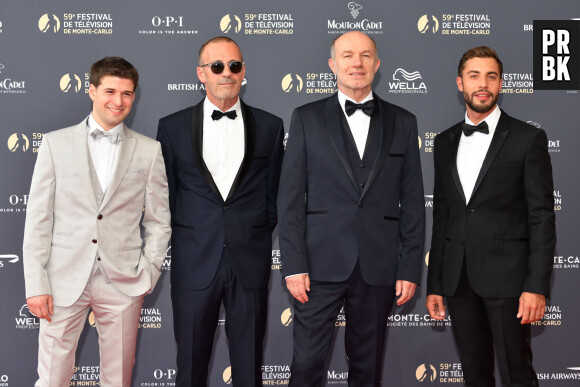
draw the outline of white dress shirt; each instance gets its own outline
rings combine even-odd
[[[469,203],[475,184],[497,126],[501,113],[500,107],[496,105],[496,108],[483,120],[488,124],[489,134],[485,134],[480,132],[474,132],[471,136],[467,136],[462,132],[458,148],[456,160],[459,178],[462,186],[467,203]],[[466,112],[465,118],[465,122],[471,125],[478,124],[471,121],[468,117]]]
[[[226,200],[243,160],[245,150],[244,125],[241,110],[241,105],[239,99],[229,111],[236,110],[237,117],[233,120],[225,116],[218,120],[214,121],[211,117],[214,110],[221,110],[208,100],[208,98],[205,98],[203,108],[204,113],[203,122],[203,130],[202,153],[204,161],[223,199]]]
[[[96,139],[91,135],[91,132],[96,129],[105,132],[103,128],[96,122],[91,112],[87,123],[88,131],[88,145],[93,164],[103,193],[106,192],[115,169],[118,157],[119,142],[113,144],[107,138],[103,137]],[[123,127],[123,122],[107,132],[114,134],[121,134]]]
[[[339,90],[338,93],[338,97],[339,103],[346,117],[348,123],[361,159],[362,159],[364,152],[369,130],[371,117],[365,114],[362,110],[358,109],[350,116],[347,115],[345,109],[345,104],[348,99],[354,103],[360,104],[373,99],[372,91],[361,102],[357,102],[347,96]]]

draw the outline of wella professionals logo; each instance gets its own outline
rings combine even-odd
[[[414,94],[426,94],[428,91],[425,82],[423,82],[422,76],[419,71],[409,72],[402,68],[397,68],[394,73],[392,77],[393,81],[388,83],[389,85],[389,93],[393,93]]]

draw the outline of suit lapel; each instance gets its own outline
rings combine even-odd
[[[464,204],[466,204],[466,199],[465,195],[459,176],[457,166],[457,156],[458,148],[461,136],[461,127],[462,123],[458,123],[450,132],[450,144],[449,161],[451,170],[451,174],[456,187],[462,199]]]
[[[471,198],[473,198],[477,190],[480,185],[498,153],[506,138],[509,132],[507,122],[507,115],[502,112],[488,150],[485,157],[474,186],[472,193]]]
[[[119,144],[117,164],[114,172],[108,187],[106,190],[103,200],[100,207],[102,210],[113,195],[119,186],[122,179],[130,163],[134,153],[136,145],[136,140],[130,133],[124,124],[121,134],[121,140]]]
[[[230,199],[243,180],[243,179],[249,168],[254,156],[256,130],[254,117],[248,106],[240,100],[242,116],[244,125],[244,138],[245,142],[244,155],[241,165],[235,178],[226,200]]]
[[[99,207],[95,195],[90,176],[89,165],[89,156],[87,141],[88,132],[86,121],[86,119],[75,127],[71,136],[71,145],[73,156],[72,160],[75,160],[74,167],[85,190],[86,194],[95,210],[98,211]]]
[[[365,187],[361,196],[361,200],[365,195],[381,168],[391,146],[395,128],[395,114],[390,110],[386,109],[382,102],[377,95],[373,94],[375,105],[379,109],[376,109],[371,118],[371,125],[378,125],[379,141],[379,148]]]
[[[338,102],[338,96],[336,93],[328,99],[324,109],[324,116],[326,123],[325,127],[328,133],[332,145],[355,189],[358,190],[355,178],[353,172],[349,163],[343,137],[341,131],[340,115],[344,114]]]
[[[203,108],[204,98],[202,101],[193,107],[192,112],[191,127],[193,154],[194,160],[199,171],[208,186],[214,193],[221,202],[223,199],[216,184],[203,159]]]

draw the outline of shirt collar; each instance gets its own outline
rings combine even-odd
[[[371,91],[364,99],[359,102],[354,101],[353,99],[349,97],[341,91],[339,89],[337,93],[338,94],[338,98],[339,104],[341,107],[343,111],[346,115],[345,106],[345,104],[348,99],[354,103],[358,103],[358,104],[366,102],[370,100],[373,100],[373,94],[371,89]]]
[[[97,129],[104,132],[106,131],[97,123],[92,114],[91,112],[87,120],[87,128],[89,135],[93,130]],[[123,123],[120,123],[120,124],[116,126],[107,132],[121,134],[123,129]]]
[[[206,117],[210,117],[214,110],[222,111],[215,105],[206,97],[204,101],[204,116]],[[229,109],[227,110],[230,111],[235,110],[237,114],[236,118],[241,116],[241,104],[239,96],[238,99],[234,105]]]
[[[482,122],[484,121],[488,124],[489,135],[493,136],[495,130],[497,126],[499,119],[501,115],[501,111],[498,104],[494,109]],[[475,125],[468,117],[466,111],[465,116],[465,121],[466,123],[471,125]],[[473,134],[483,134],[477,132]]]

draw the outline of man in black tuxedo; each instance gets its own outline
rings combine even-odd
[[[465,382],[469,386],[494,386],[494,346],[499,360],[499,369],[503,386],[537,386],[538,382],[532,364],[529,324],[542,318],[549,289],[556,240],[552,173],[545,132],[509,116],[496,105],[502,84],[502,64],[496,52],[487,47],[477,47],[465,52],[459,63],[457,84],[466,101],[466,119],[436,136],[434,159],[435,171],[433,229],[428,276],[426,305],[432,318],[441,320],[446,316],[442,296],[446,296],[462,364]]]
[[[294,354],[291,369],[290,387],[322,386],[325,361],[328,353],[338,312],[344,303],[347,322],[345,338],[347,355],[349,359],[349,386],[380,386],[386,324],[395,296],[399,296],[397,302],[400,306],[411,299],[419,282],[424,240],[424,203],[416,118],[408,111],[384,101],[372,92],[371,84],[380,65],[375,42],[365,34],[354,30],[333,40],[329,65],[336,76],[339,91],[332,96],[297,108],[293,113],[283,165],[278,205],[279,211],[279,234],[283,269],[288,289],[294,298]]]
[[[157,138],[161,142],[169,184],[169,197],[173,229],[172,248],[171,292],[174,320],[174,332],[177,343],[177,386],[206,386],[209,362],[222,301],[226,311],[225,328],[229,343],[233,386],[262,386],[261,375],[263,340],[266,326],[267,292],[271,262],[271,234],[276,224],[276,203],[283,150],[283,124],[281,119],[264,111],[249,106],[240,100],[239,94],[245,72],[241,50],[234,41],[226,37],[209,39],[200,49],[197,75],[206,88],[207,97],[196,105],[160,119]]]

